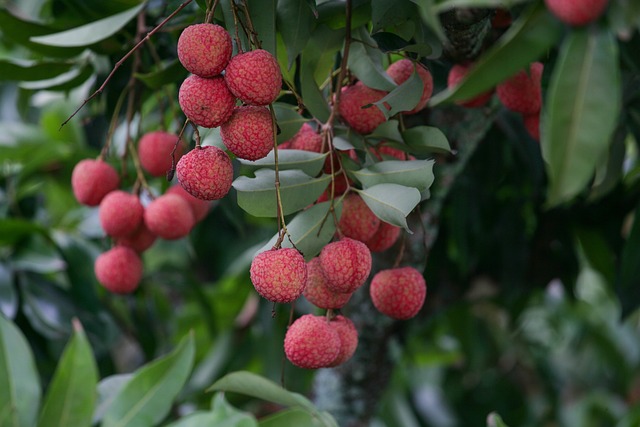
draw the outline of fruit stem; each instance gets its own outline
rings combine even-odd
[[[170,154],[171,160],[171,169],[167,172],[166,177],[168,182],[172,181],[175,174],[176,168],[176,162],[175,155],[177,148],[181,141],[186,128],[190,120],[186,119],[179,134],[178,135],[176,141],[172,150]]]
[[[215,0],[212,6],[212,0],[207,0],[207,8],[205,18],[205,23],[210,24],[213,20],[213,19],[215,12],[216,7],[218,6],[219,0]]]
[[[279,235],[274,247],[276,249],[280,248],[285,236],[288,236],[292,244],[291,238],[288,234],[284,218],[282,200],[280,191],[279,168],[279,164],[277,142],[277,124],[275,112],[272,104],[269,104],[269,109],[271,114],[273,133],[274,161],[275,167],[274,166],[275,176],[275,183],[277,210],[277,219],[279,226]]]
[[[406,246],[406,235],[404,232],[403,234],[400,248],[393,265],[393,268],[398,268],[404,256],[404,254]]]
[[[234,28],[235,32],[234,36],[236,41],[237,53],[239,54],[243,54],[242,43],[240,39],[238,29],[239,25],[239,20],[237,7],[234,0],[230,1],[234,23]]]
[[[248,34],[250,41],[257,49],[261,49],[261,43],[258,37],[258,35],[253,25],[246,0],[243,0],[242,5],[246,20],[246,23],[248,27]]]

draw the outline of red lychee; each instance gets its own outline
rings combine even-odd
[[[119,182],[119,178],[115,169],[110,165],[102,160],[84,159],[77,163],[73,170],[71,180],[73,192],[76,199],[82,204],[89,206],[97,206],[108,193],[118,188]]]
[[[524,115],[528,115],[540,112],[542,100],[541,91],[541,78],[543,70],[543,64],[539,62],[531,63],[529,73],[523,69],[507,80],[501,83],[497,87],[496,92],[499,98],[506,108],[512,111],[518,112]]]
[[[317,316],[310,314],[305,314],[292,323],[285,335],[284,344],[285,355],[290,362],[296,366],[307,369],[314,369],[328,367],[339,356],[341,344],[339,335],[335,328],[331,327],[328,320],[323,316]]]
[[[166,193],[153,200],[146,208],[144,214],[144,222],[150,231],[160,237],[169,240],[175,240],[187,236],[195,224],[195,219],[192,210],[187,201],[175,194],[166,194]]]
[[[226,85],[222,76],[211,78],[202,78],[195,75],[190,75],[182,84],[179,91],[179,103],[184,113],[194,124],[207,128],[213,128],[219,126],[228,120],[232,113],[235,106],[235,98]]]
[[[183,188],[192,195],[197,198],[203,200],[218,200],[225,196],[230,190],[233,179],[233,168],[229,156],[222,150],[213,146],[208,146],[204,147],[197,147],[182,157],[178,163],[176,170],[178,179]]]
[[[472,64],[455,64],[449,71],[447,82],[448,88],[452,88],[460,82],[468,73],[472,66]],[[456,101],[457,104],[465,107],[472,108],[480,107],[486,104],[491,98],[493,94],[493,89],[488,91],[484,92],[471,99],[463,101]]]
[[[392,247],[400,235],[402,230],[401,228],[382,221],[381,221],[376,233],[368,240],[365,243],[372,252],[382,252]]]
[[[371,210],[362,198],[357,194],[353,193],[347,195],[343,201],[342,213],[338,225],[344,236],[363,242],[365,242],[372,238],[380,225],[380,220]]]
[[[158,177],[165,176],[172,166],[172,153],[175,146],[176,148],[174,155],[175,163],[182,156],[184,146],[181,140],[179,143],[177,135],[161,131],[155,131],[144,134],[138,143],[138,152],[140,163],[143,169],[153,176]]]
[[[295,249],[291,248],[282,248],[280,249],[273,249],[262,252],[255,256],[251,264],[250,271],[251,280],[257,292],[267,300],[278,303],[287,303],[293,301],[299,297],[302,293],[306,284],[307,276],[307,267],[304,259],[300,253]]]
[[[403,320],[411,318],[415,316],[423,306],[427,290],[425,281],[421,273],[413,267],[398,268],[383,270],[377,273],[372,279],[370,289],[370,296],[375,307],[382,313],[394,319]]]
[[[157,239],[157,235],[149,230],[143,221],[135,232],[129,235],[115,239],[118,245],[129,247],[139,253],[142,253],[153,245]]]
[[[337,293],[328,288],[324,274],[318,256],[307,262],[307,279],[305,288],[303,292],[304,297],[312,304],[319,308],[326,309],[340,309],[346,304],[351,297],[352,293]]]
[[[361,134],[369,134],[381,124],[386,121],[384,114],[374,105],[368,105],[381,100],[388,93],[383,91],[370,88],[366,86],[361,82],[357,82],[356,84],[343,88],[339,106],[339,112],[341,116],[353,130]]]
[[[273,125],[270,111],[267,107],[247,105],[234,108],[233,114],[227,122],[221,125],[220,130],[221,137],[223,142],[228,149],[239,158],[249,160],[257,160],[263,158],[270,152],[273,147],[274,141]]]
[[[546,6],[557,18],[568,25],[577,26],[582,26],[597,20],[604,12],[608,4],[608,0],[545,0]]]
[[[389,76],[394,80],[396,84],[400,85],[410,78],[413,73],[415,68],[423,84],[423,92],[417,105],[412,110],[404,112],[406,114],[414,114],[422,110],[426,107],[427,103],[433,92],[433,79],[429,70],[420,63],[415,63],[409,59],[404,58],[391,64],[386,71]]]
[[[343,172],[339,172],[335,175],[334,188],[334,197],[338,197],[346,192],[349,186],[353,184],[353,181],[349,178]],[[318,203],[323,202],[329,200],[331,193],[331,184],[329,184],[327,188],[321,195],[318,199]]]
[[[322,136],[314,130],[314,128],[308,123],[304,123],[297,133],[289,140],[284,142],[283,144],[288,144],[286,148],[308,151],[319,153],[322,151]]]
[[[165,194],[175,194],[181,197],[186,201],[187,201],[191,208],[196,222],[199,222],[206,217],[211,206],[211,202],[204,200],[199,199],[193,196],[186,191],[180,184],[169,187]]]
[[[380,143],[374,147],[370,147],[370,151],[376,159],[381,161],[386,160],[395,160],[393,159],[402,160],[415,160],[415,157],[408,155],[402,150],[386,144]]]
[[[95,261],[94,268],[96,277],[101,284],[108,290],[115,293],[124,294],[133,292],[138,286],[142,276],[143,266],[141,259],[133,249],[123,246],[117,246],[98,256]]]
[[[333,291],[339,293],[352,293],[362,285],[370,274],[372,260],[370,251],[364,243],[350,238],[344,238],[340,240],[330,243],[323,248],[320,254],[321,265],[326,279],[327,286]]]
[[[190,25],[184,29],[179,38],[177,45],[177,51],[178,57],[183,66],[191,73],[201,77],[208,78],[213,77],[221,73],[227,65],[231,57],[232,51],[232,41],[228,32],[222,27],[218,25],[207,23]]]
[[[497,8],[493,17],[491,21],[492,28],[497,29],[501,29],[506,28],[510,26],[513,20],[510,11],[507,9],[501,8]]]
[[[273,102],[278,97],[282,84],[282,78],[280,68],[276,59],[266,50],[259,49],[235,55],[230,61],[225,71],[225,80],[229,88],[234,95],[244,102],[251,105],[267,105]]]
[[[116,190],[111,192],[105,196],[100,204],[99,211],[99,218],[103,229],[107,235],[117,238],[129,235],[136,231],[142,222],[144,208],[137,196],[120,190]]]
[[[535,114],[527,115],[523,116],[523,119],[525,128],[531,137],[537,141],[541,140],[540,139],[540,113],[533,113]]]
[[[355,352],[358,344],[358,333],[355,326],[351,320],[341,315],[338,315],[328,323],[338,334],[340,341],[340,350],[337,357],[328,367],[334,367],[343,364],[351,358]]]

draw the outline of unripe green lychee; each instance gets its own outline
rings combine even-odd
[[[397,240],[401,232],[401,228],[382,221],[381,220],[380,225],[374,235],[368,240],[365,243],[372,252],[382,252],[390,248]]]
[[[384,115],[376,106],[368,105],[381,100],[388,93],[383,91],[370,88],[366,86],[361,82],[357,82],[356,84],[343,88],[341,95],[339,107],[339,112],[341,116],[352,129],[361,134],[369,134],[381,124],[387,120]]]
[[[326,309],[340,309],[348,302],[352,295],[351,293],[337,293],[333,291],[327,286],[325,277],[318,256],[307,262],[307,279],[305,288],[303,292],[304,297],[312,304],[319,308]]]
[[[161,131],[155,131],[144,134],[138,142],[138,154],[141,167],[154,177],[164,177],[174,164],[172,161],[172,153],[175,146],[176,148],[174,157],[176,163],[182,155],[184,147],[181,140],[179,143],[177,135]]]
[[[182,84],[179,91],[179,103],[184,113],[194,124],[207,128],[213,128],[219,126],[228,120],[232,113],[235,106],[235,98],[228,88],[222,76],[210,78],[202,78],[195,75],[190,75]]]
[[[117,238],[129,235],[136,231],[142,222],[144,208],[137,196],[120,190],[115,190],[106,195],[100,204],[99,211],[99,218],[103,229],[108,236]]]
[[[447,80],[447,85],[450,89],[457,85],[468,73],[472,65],[473,64],[456,64],[450,69]],[[485,105],[491,98],[493,94],[493,89],[488,91],[484,92],[471,99],[463,101],[456,101],[456,104],[469,108],[476,108]]]
[[[150,231],[145,224],[143,220],[142,222],[136,231],[129,235],[115,239],[118,245],[129,247],[139,253],[142,253],[153,245],[157,239],[157,235]]]
[[[168,188],[165,194],[175,194],[183,198],[189,204],[191,208],[196,222],[199,222],[205,218],[208,213],[212,203],[208,201],[199,199],[193,196],[186,191],[180,184],[174,185]]]
[[[330,243],[323,248],[320,254],[321,265],[326,279],[327,286],[333,291],[339,293],[352,293],[362,285],[370,274],[372,261],[370,250],[365,244],[359,241],[345,237],[341,240]]]
[[[545,0],[546,6],[557,18],[568,25],[577,26],[582,26],[597,20],[604,12],[608,4],[608,0]]]
[[[370,296],[375,307],[382,313],[395,319],[402,320],[408,319],[414,317],[423,306],[427,290],[424,278],[420,272],[412,267],[397,268],[384,270],[377,273],[372,279],[370,289]]]
[[[315,369],[327,367],[339,356],[341,343],[337,330],[330,326],[327,318],[323,316],[317,316],[310,314],[305,314],[292,323],[285,335],[284,344],[285,355],[290,362],[296,366],[306,369]]]
[[[289,140],[284,142],[283,144],[287,144],[286,148],[320,153],[322,150],[322,136],[314,130],[314,129],[310,124],[305,122],[296,134]]]
[[[414,114],[424,109],[433,92],[433,79],[429,70],[420,63],[415,63],[409,59],[404,58],[392,63],[386,70],[387,74],[393,79],[396,84],[400,85],[410,78],[413,73],[415,68],[423,84],[423,91],[420,99],[417,105],[411,110],[403,113],[406,114]]]
[[[227,65],[231,57],[232,51],[232,41],[228,32],[222,27],[218,25],[208,23],[189,25],[184,29],[179,38],[177,45],[177,51],[178,57],[183,66],[191,73],[204,78],[211,78],[221,73]]]
[[[167,240],[175,240],[187,236],[195,224],[195,219],[192,210],[187,201],[175,194],[167,194],[165,193],[154,200],[147,206],[144,212],[144,222],[150,231],[160,237]]]
[[[340,350],[337,357],[328,367],[334,367],[343,364],[351,358],[355,352],[358,344],[358,333],[355,326],[351,320],[339,314],[328,323],[338,334],[340,341]]]
[[[282,248],[280,249],[273,249],[262,252],[255,256],[251,264],[250,271],[251,280],[257,292],[267,300],[278,303],[287,303],[293,301],[299,297],[302,293],[306,284],[307,276],[307,267],[304,259],[300,253],[295,249],[291,248]]]
[[[282,84],[282,78],[280,68],[276,59],[266,50],[259,49],[235,55],[230,61],[225,71],[225,80],[229,88],[234,95],[245,103],[252,105],[267,105],[273,102],[278,97]]]
[[[225,196],[230,190],[233,179],[233,168],[229,156],[222,150],[213,146],[206,146],[204,147],[197,147],[186,154],[181,158],[177,165],[176,171],[178,179],[182,187],[189,193],[195,197],[202,200],[218,200]]]
[[[265,157],[273,148],[274,140],[273,125],[270,111],[267,107],[247,105],[235,108],[233,113],[228,121],[221,125],[220,130],[220,134],[223,142],[230,151],[239,158],[249,160],[257,160]]]
[[[141,259],[133,249],[123,246],[116,246],[98,256],[95,261],[94,268],[96,277],[102,286],[108,290],[115,293],[124,294],[133,292],[138,286],[142,276],[143,266]]]
[[[529,73],[523,69],[507,80],[499,84],[496,89],[496,93],[501,101],[507,109],[526,115],[536,114],[540,111],[542,102],[541,89],[541,78],[543,70],[543,64],[539,62],[531,63]]]
[[[119,178],[115,169],[110,165],[102,160],[88,159],[84,159],[77,163],[73,170],[71,180],[72,187],[75,198],[82,204],[89,206],[98,206],[104,197],[109,193],[117,189],[119,185]]]
[[[380,224],[380,220],[367,205],[360,195],[352,193],[347,195],[343,201],[342,212],[338,225],[344,236],[363,242],[368,241],[376,232]]]

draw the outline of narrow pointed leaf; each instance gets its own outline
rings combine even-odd
[[[411,152],[418,154],[428,154],[432,153],[445,154],[452,152],[447,138],[441,130],[435,127],[425,126],[417,126],[402,132],[402,136],[406,144],[411,148]]]
[[[365,202],[377,217],[395,226],[403,227],[407,232],[412,233],[407,224],[406,217],[417,205],[421,199],[421,194],[416,188],[408,187],[396,184],[379,184],[363,190],[358,190],[358,192]]]
[[[301,150],[287,149],[278,149],[278,165],[280,171],[296,169],[302,170],[306,174],[310,176],[315,176],[321,171],[328,153],[319,153]],[[275,157],[273,149],[266,157],[256,161],[240,160],[240,163],[250,170],[255,170],[264,168],[275,169]]]
[[[0,59],[0,81],[19,81],[23,82],[30,81],[36,81],[48,79],[58,76],[71,70],[74,64],[70,62],[41,62],[5,59]]]
[[[367,188],[380,184],[391,183],[416,188],[421,192],[427,190],[432,184],[434,179],[433,170],[434,160],[415,160],[411,161],[389,160],[379,162],[369,167],[352,172],[356,179],[360,182]]]
[[[279,0],[277,8],[277,22],[278,28],[284,40],[287,52],[288,60],[288,67],[289,69],[298,55],[305,47],[316,24],[316,18],[313,13],[306,0]]]

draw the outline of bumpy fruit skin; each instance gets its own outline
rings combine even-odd
[[[143,221],[135,232],[129,235],[122,237],[116,239],[116,243],[121,246],[129,247],[139,253],[143,252],[150,248],[154,244],[157,239],[157,235],[150,231]]]
[[[528,115],[536,113],[540,111],[542,102],[541,89],[541,78],[543,70],[543,64],[539,62],[531,64],[529,72],[522,70],[512,77],[498,85],[496,91],[499,98],[506,108],[512,111],[518,112],[524,115]]]
[[[229,120],[220,126],[220,132],[222,140],[226,147],[235,155],[239,158],[249,160],[257,160],[263,158],[270,152],[273,147],[274,138],[271,114],[267,107],[247,105],[235,108],[233,113]]]
[[[192,75],[186,78],[179,89],[179,103],[183,111],[187,118],[197,125],[207,128],[213,128],[219,126],[228,120],[232,113],[235,106],[235,98],[225,83],[223,77],[203,78]]]
[[[124,294],[133,292],[138,286],[142,277],[143,267],[142,261],[138,255],[133,249],[123,246],[117,246],[98,256],[95,261],[94,265],[94,269],[96,277],[102,286],[113,293]]]
[[[338,333],[334,328],[330,326],[329,321],[323,316],[317,316],[310,314],[306,314],[294,321],[287,331],[284,341],[284,348],[287,359],[296,366],[306,369],[315,369],[327,367],[337,358],[340,352],[341,343]]]
[[[279,249],[273,249],[262,252],[255,256],[250,267],[250,277],[255,289],[261,296],[270,301],[278,303],[287,303],[293,301],[299,297],[302,293],[306,284],[307,276],[307,267],[304,259],[298,251],[292,248],[283,248]]]
[[[364,243],[350,238],[344,238],[338,241],[330,243],[323,248],[320,254],[321,266],[327,280],[326,284],[333,292],[342,293],[352,293],[362,285],[370,274],[372,260],[370,251]]]
[[[141,166],[145,170],[153,176],[158,177],[165,176],[172,166],[171,154],[175,146],[176,150],[174,156],[176,163],[182,155],[184,147],[181,140],[176,146],[178,139],[177,135],[161,131],[155,131],[144,134],[138,143],[138,154]]]
[[[195,148],[181,158],[176,167],[176,171],[179,182],[184,189],[193,196],[202,200],[218,200],[225,196],[230,190],[233,179],[233,168],[229,156],[222,150],[213,146],[207,146],[205,147]]]
[[[230,35],[223,27],[213,24],[204,23],[189,26],[184,29],[179,38],[177,45],[177,51],[178,57],[183,66],[191,73],[201,77],[208,78],[213,77],[221,73],[227,65],[231,57],[232,51],[232,41]]]
[[[380,161],[387,160],[415,160],[415,156],[407,155],[403,150],[381,143],[373,147],[370,147],[369,150],[374,157]]]
[[[189,204],[191,208],[196,222],[199,222],[204,219],[207,215],[211,206],[211,202],[199,199],[195,197],[190,194],[180,185],[175,185],[169,188],[168,188],[165,194],[175,194],[183,198]]]
[[[430,71],[421,64],[415,62],[415,68],[423,84],[423,92],[417,105],[411,110],[403,113],[406,114],[414,114],[424,109],[433,92],[433,79]],[[414,62],[405,58],[391,64],[387,69],[387,74],[393,79],[396,84],[400,85],[406,81],[414,73]]]
[[[403,267],[401,268],[389,269],[378,272],[372,279],[370,289],[370,296],[375,307],[382,313],[392,318],[400,320],[405,320],[414,317],[423,306],[427,290],[425,281],[421,273],[413,267]]]
[[[111,192],[105,196],[100,204],[99,211],[99,218],[103,229],[107,235],[116,238],[129,235],[136,231],[142,222],[144,208],[137,196],[120,190],[116,190]]]
[[[382,252],[390,248],[397,240],[401,233],[401,228],[382,221],[381,221],[376,233],[368,240],[365,243],[372,252]]]
[[[450,70],[448,75],[447,82],[448,88],[452,88],[458,84],[468,73],[472,65],[473,64],[455,64]],[[493,94],[493,90],[491,90],[480,94],[473,98],[465,101],[456,101],[457,104],[468,108],[476,108],[485,105],[491,98]]]
[[[363,242],[365,242],[372,238],[380,225],[380,219],[375,215],[364,201],[358,194],[353,193],[347,195],[343,202],[342,212],[338,225],[344,236]]]
[[[337,357],[328,367],[334,367],[343,364],[351,358],[355,352],[358,344],[358,333],[355,326],[351,320],[341,315],[338,315],[328,323],[338,334],[340,341],[340,350]]]
[[[567,24],[574,26],[582,26],[597,20],[604,12],[608,4],[608,0],[545,0],[546,6],[558,19]]]
[[[322,150],[322,136],[314,130],[312,126],[308,123],[304,123],[297,133],[289,140],[284,142],[283,144],[287,144],[286,148],[320,153]]]
[[[119,178],[115,169],[110,165],[101,160],[85,159],[77,163],[73,170],[71,180],[72,187],[75,198],[82,204],[89,206],[98,206],[104,197],[109,193],[117,189],[119,185]]]
[[[356,84],[343,88],[339,106],[339,112],[341,116],[353,130],[361,134],[369,134],[381,124],[386,121],[384,114],[375,106],[363,107],[378,101],[388,94],[386,92],[370,88],[366,86],[361,82],[357,82]]]
[[[540,113],[533,113],[535,114],[527,115],[523,116],[523,119],[525,128],[531,137],[537,141],[541,140],[540,139]]]
[[[303,292],[304,297],[312,304],[321,309],[340,309],[348,302],[352,295],[351,293],[337,293],[332,291],[326,284],[326,279],[320,263],[320,259],[316,257],[307,262],[307,279],[305,288]]]
[[[175,194],[165,194],[153,200],[146,208],[144,214],[144,222],[151,232],[166,240],[175,240],[187,236],[195,224],[195,219],[191,208],[188,203],[181,197]]]
[[[282,84],[282,78],[280,68],[276,59],[268,52],[262,49],[259,49],[235,55],[230,61],[225,71],[225,80],[229,88],[233,94],[244,102],[251,105],[259,105],[263,106],[272,103],[278,97]]]

